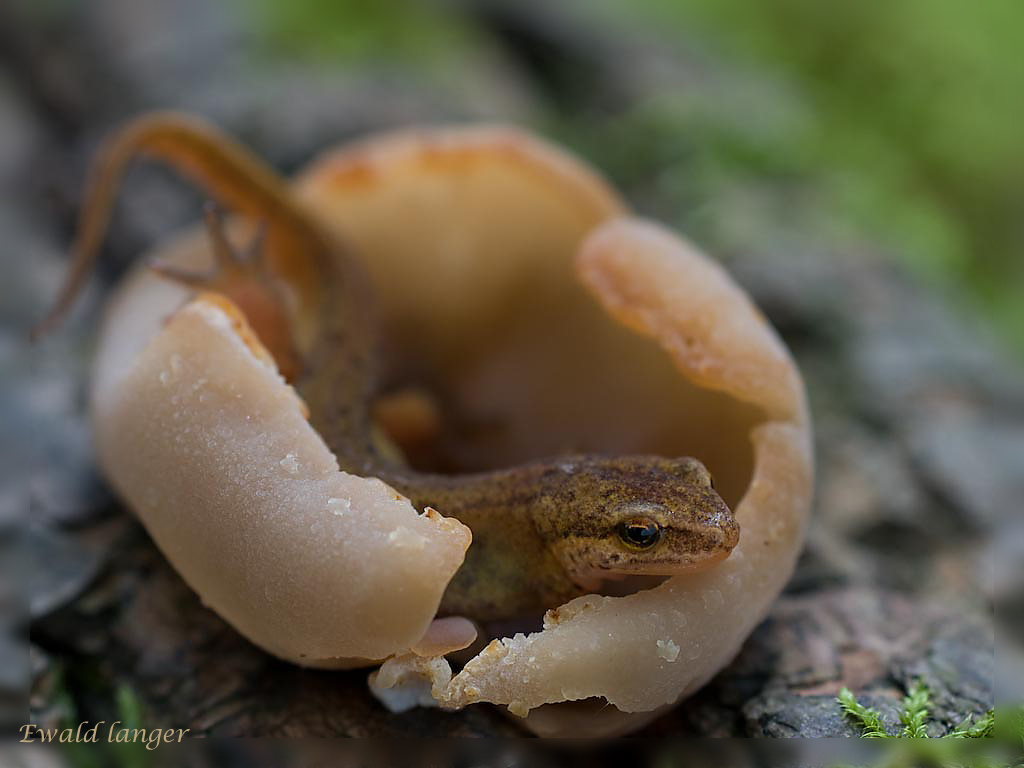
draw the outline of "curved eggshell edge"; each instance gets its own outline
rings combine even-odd
[[[111,304],[98,352],[91,407],[99,458],[108,477],[145,526],[159,548],[201,599],[247,638],[278,657],[307,666],[341,667],[363,665],[413,647],[427,632],[448,581],[461,564],[471,537],[468,527],[433,512],[420,516],[407,500],[380,481],[341,473],[331,452],[305,419],[304,406],[229,302],[200,296],[161,320],[182,298],[177,289],[149,275],[136,274]]]
[[[484,701],[504,705],[518,715],[543,706],[524,723],[543,735],[614,735],[640,726],[656,711],[699,689],[737,653],[741,643],[765,615],[792,572],[810,511],[813,471],[809,419],[801,380],[784,346],[746,295],[722,269],[670,231],[642,220],[621,218],[602,225],[586,240],[576,260],[579,277],[611,314],[640,333],[654,338],[673,358],[683,375],[762,408],[766,419],[751,431],[756,464],[751,484],[735,511],[741,526],[741,541],[726,562],[704,573],[672,578],[653,589],[624,597],[584,596],[547,613],[543,631],[493,641],[452,678],[447,665],[404,656],[386,662],[372,683],[408,683],[418,675],[431,681],[433,697],[448,708]],[[605,699],[617,709],[596,710],[581,718],[569,704],[561,718],[558,703],[593,698]]]

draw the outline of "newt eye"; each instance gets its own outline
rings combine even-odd
[[[645,550],[653,546],[660,540],[662,533],[661,527],[655,521],[645,518],[635,518],[618,523],[617,533],[624,544],[633,549]]]

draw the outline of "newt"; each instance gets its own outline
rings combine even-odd
[[[739,526],[702,462],[690,457],[578,455],[554,457],[494,471],[450,475],[418,471],[384,455],[374,429],[371,408],[376,391],[377,331],[368,277],[344,243],[324,228],[292,195],[286,181],[254,155],[207,122],[177,113],[153,113],[136,119],[109,138],[97,157],[83,202],[69,274],[55,306],[37,330],[46,331],[65,313],[95,262],[123,174],[137,155],[162,160],[200,185],[214,200],[262,227],[263,239],[245,250],[231,246],[218,213],[209,208],[206,219],[215,265],[208,274],[186,273],[157,263],[157,270],[194,288],[218,292],[236,303],[307,406],[309,421],[334,453],[342,471],[383,480],[421,511],[430,506],[470,526],[473,538],[464,563],[447,588],[438,613],[486,621],[529,615],[594,590],[604,580],[633,575],[667,576],[704,569],[724,559],[739,541]]]

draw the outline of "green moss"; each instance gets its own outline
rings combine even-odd
[[[879,712],[860,703],[848,688],[844,687],[840,692],[837,699],[844,714],[858,724],[861,729],[863,738],[888,738],[889,736],[883,723]]]
[[[808,130],[801,138],[809,172],[825,182],[831,202],[858,229],[890,244],[912,267],[946,287],[962,287],[1020,350],[1024,352],[1024,235],[1020,227],[1020,207],[1024,194],[1024,154],[1018,137],[1024,120],[1024,75],[1019,56],[1024,47],[1024,18],[1017,0],[982,0],[973,4],[947,0],[912,0],[824,3],[814,0],[780,0],[768,4],[738,0],[643,0],[636,4],[663,24],[714,45],[726,58],[748,60],[795,85],[810,107]],[[793,149],[784,142],[775,148],[784,156]]]
[[[1021,768],[1020,761],[1024,759],[1024,707],[997,713],[992,709],[979,718],[969,715],[958,725],[944,733],[942,738],[929,739],[929,710],[931,706],[931,692],[918,680],[902,700],[899,715],[900,729],[890,732],[877,710],[862,705],[848,688],[843,688],[836,699],[841,712],[861,729],[861,738],[905,740],[883,752],[875,768],[920,768],[958,766],[965,768]],[[969,745],[965,740],[989,739],[985,747]]]
[[[362,62],[372,61],[394,67],[428,64],[452,59],[476,43],[474,29],[458,15],[436,6],[402,0],[291,0],[282,3],[275,0],[256,0],[238,6],[252,21],[261,41],[276,52],[307,60]]]
[[[103,737],[95,744],[90,743],[64,742],[60,746],[70,765],[76,768],[150,768],[154,763],[155,751],[147,750],[145,742],[111,743]],[[114,708],[118,730],[125,729],[133,730],[146,728],[141,703],[133,690],[122,682],[114,692]],[[62,713],[61,728],[77,729],[84,719],[66,682],[62,671],[56,698]],[[104,722],[100,729],[101,733],[108,734],[103,729],[113,727],[113,722]]]
[[[909,738],[913,739],[928,738],[928,717],[931,705],[931,694],[924,682],[916,681],[902,700],[898,717],[902,728],[895,733],[890,733],[882,721],[879,712],[860,703],[852,692],[845,686],[839,693],[837,701],[843,713],[860,726],[862,738]],[[956,727],[944,735],[951,738],[986,738],[992,736],[995,724],[994,710],[990,710],[976,722],[970,715]]]

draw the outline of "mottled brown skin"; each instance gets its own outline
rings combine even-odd
[[[597,587],[603,579],[634,575],[669,575],[704,568],[726,557],[738,541],[739,528],[730,510],[714,490],[709,473],[697,459],[650,456],[568,456],[485,473],[457,475],[425,474],[384,458],[375,444],[370,408],[375,391],[376,333],[367,279],[356,260],[294,201],[284,181],[256,158],[208,124],[189,117],[167,113],[140,117],[116,134],[101,153],[82,212],[73,268],[56,307],[40,328],[49,327],[66,310],[92,265],[112,208],[118,182],[134,155],[159,157],[197,180],[218,200],[262,225],[266,237],[245,256],[228,246],[217,215],[208,211],[207,222],[214,246],[215,268],[209,275],[183,275],[163,266],[162,273],[197,287],[216,290],[236,302],[309,408],[309,420],[338,458],[341,469],[358,475],[378,477],[406,496],[420,510],[430,506],[469,525],[474,537],[465,562],[447,589],[439,612],[486,621],[514,617],[550,608]]]

